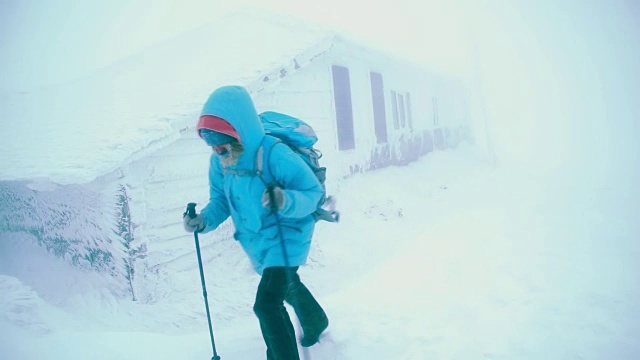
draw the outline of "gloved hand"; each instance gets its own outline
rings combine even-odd
[[[206,225],[203,217],[198,214],[193,218],[190,218],[188,214],[183,217],[183,223],[184,229],[188,232],[203,231]]]
[[[284,206],[284,201],[285,199],[284,192],[281,188],[277,187],[267,187],[264,192],[262,196],[262,206],[268,209],[272,209],[270,194],[269,190],[273,191],[273,195],[275,202],[275,209],[281,210]]]

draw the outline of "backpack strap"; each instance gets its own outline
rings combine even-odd
[[[255,166],[253,170],[242,170],[222,168],[224,174],[234,174],[240,176],[258,176],[266,186],[273,185],[278,185],[272,175],[270,163],[270,156],[274,146],[283,141],[278,138],[270,135],[265,135],[256,153]],[[339,222],[340,218],[340,213],[335,210],[335,200],[331,196],[325,199],[323,196],[315,212],[312,214],[316,221],[324,220],[330,222]],[[315,174],[318,178],[322,177],[321,182],[324,182],[324,174],[327,168],[319,167]],[[317,160],[321,155],[318,156],[317,150],[312,150],[316,156],[314,160],[317,166]]]
[[[267,134],[264,138],[257,155],[256,162],[257,175],[259,176],[265,185],[278,185],[272,175],[271,168],[270,157],[272,150],[274,146],[281,142],[281,140],[275,137],[268,135]]]
[[[233,174],[231,175],[246,176],[259,176],[259,169],[263,168],[261,164],[262,160],[262,156],[263,150],[261,145],[258,149],[256,155],[256,161],[254,169],[250,170],[242,169],[231,169],[222,165],[222,171],[224,175]]]

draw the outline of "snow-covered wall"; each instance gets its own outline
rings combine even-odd
[[[140,300],[146,302],[156,302],[164,296],[154,290],[155,284],[161,283],[172,272],[192,268],[196,260],[193,235],[185,232],[182,225],[182,216],[188,203],[193,202],[198,204],[198,210],[205,206],[209,197],[208,171],[211,149],[202,142],[193,129],[185,129],[178,140],[166,147],[148,156],[119,168],[120,180],[128,192],[133,235],[137,242],[146,245],[146,257],[135,262],[136,276],[134,286]],[[217,245],[209,241],[202,241],[204,262],[221,255],[221,251],[231,243],[233,232],[232,224],[228,221],[209,237],[222,241],[223,245],[211,252],[206,249]],[[194,113],[193,119],[194,125],[198,117]]]

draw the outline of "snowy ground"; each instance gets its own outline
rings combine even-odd
[[[633,221],[639,205],[621,204],[611,195],[576,191],[502,169],[491,169],[467,146],[457,150],[436,153],[408,166],[385,169],[340,181],[335,187],[343,217],[340,225],[322,223],[318,226],[309,266],[301,270],[302,277],[326,309],[331,321],[330,338],[310,350],[313,359],[635,359],[640,355],[640,271],[637,261],[640,256],[640,226]],[[145,272],[147,298],[135,303],[112,297],[86,274],[72,270],[46,255],[25,247],[23,261],[47,265],[56,280],[44,281],[25,264],[20,273],[0,276],[0,359],[210,359],[211,353],[195,255],[167,267]],[[263,359],[264,347],[251,307],[258,277],[253,274],[234,241],[211,241],[212,234],[201,238],[217,349],[223,360]],[[4,245],[15,255],[24,241],[7,241]]]

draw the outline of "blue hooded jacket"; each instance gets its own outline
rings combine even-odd
[[[262,206],[262,196],[266,187],[261,178],[257,176],[238,175],[237,171],[256,171],[256,155],[265,136],[264,129],[249,93],[241,86],[224,86],[214,91],[204,105],[201,116],[208,115],[219,117],[230,123],[238,133],[244,149],[235,166],[225,168],[235,172],[225,173],[218,157],[215,152],[211,155],[209,172],[210,194],[209,203],[202,209],[201,214],[206,223],[205,233],[215,229],[230,216],[236,228],[235,239],[239,241],[257,273],[261,275],[265,268],[286,265],[278,232],[276,216]],[[290,266],[299,266],[305,263],[309,253],[311,240],[315,224],[315,220],[312,214],[323,194],[322,186],[313,172],[298,155],[285,144],[276,143],[270,153],[268,166],[272,177],[284,191],[284,207],[278,211],[283,236]]]

